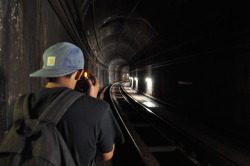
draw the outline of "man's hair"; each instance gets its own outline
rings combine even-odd
[[[49,82],[57,82],[59,77],[50,77],[46,78],[48,81]],[[70,78],[75,72],[68,74],[62,77]]]

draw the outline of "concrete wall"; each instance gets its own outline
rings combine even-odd
[[[1,0],[0,3],[0,141],[6,128],[6,106],[17,97],[21,95],[33,91],[45,84],[45,79],[29,78],[29,74],[42,66],[42,52],[48,47],[58,42],[65,41],[72,42],[72,41],[67,32],[62,25],[60,21],[47,0]]]

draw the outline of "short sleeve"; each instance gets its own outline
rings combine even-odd
[[[111,110],[109,106],[108,106],[107,110],[103,116],[100,125],[100,132],[98,138],[98,148],[100,152],[105,153],[112,151],[113,145],[113,144],[118,143],[124,143],[124,138],[121,130]]]

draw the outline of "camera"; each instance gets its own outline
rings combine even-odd
[[[95,85],[95,80],[94,76],[89,73],[85,72],[84,73],[81,77],[80,80],[78,80],[76,84],[75,89],[76,90],[82,93],[86,93],[89,88],[89,84],[88,83],[87,78],[91,80],[93,85]]]
[[[93,75],[89,74],[88,77],[92,82],[93,85],[95,85],[95,77]]]

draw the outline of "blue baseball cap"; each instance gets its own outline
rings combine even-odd
[[[76,71],[84,68],[84,57],[82,52],[81,49],[74,45],[70,43],[66,42],[62,42],[54,45],[45,50],[44,54],[43,55],[43,64],[44,62],[42,69],[30,74],[30,77],[58,77],[67,75]]]

